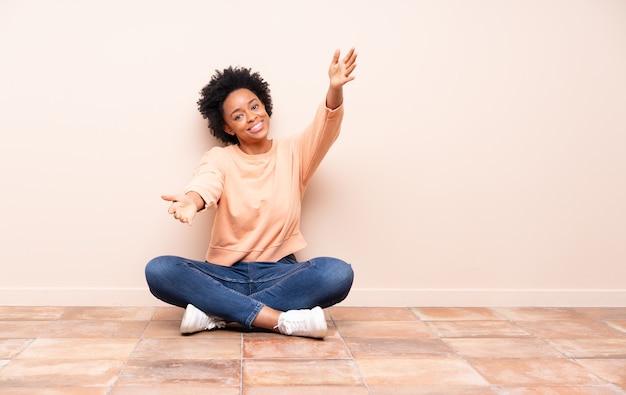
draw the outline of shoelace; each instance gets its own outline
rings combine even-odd
[[[289,335],[298,332],[308,332],[308,327],[307,323],[308,321],[307,317],[303,317],[293,320],[295,319],[286,320],[281,317],[281,320],[279,320],[278,328],[282,329],[283,332]]]

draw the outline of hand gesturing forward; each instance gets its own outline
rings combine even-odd
[[[181,222],[189,224],[191,226],[197,211],[197,207],[195,203],[191,197],[185,194],[175,194],[173,195],[161,195],[162,199],[168,201],[172,202],[167,212],[172,215]]]

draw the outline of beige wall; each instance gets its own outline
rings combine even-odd
[[[356,46],[360,54],[356,80],[346,88],[344,132],[315,176],[306,199],[303,230],[310,245],[300,256],[333,255],[352,262],[356,270],[355,288],[345,305],[583,305],[626,306],[626,2],[621,0],[315,1],[89,1],[1,0],[0,5],[0,194],[2,247],[0,251],[0,304],[66,304],[141,305],[158,303],[147,291],[143,274],[144,264],[155,255],[172,254],[203,258],[211,215],[203,214],[191,229],[169,218],[159,194],[182,190],[202,152],[215,144],[196,108],[197,94],[215,69],[233,64],[254,67],[270,82],[275,102],[272,134],[277,137],[299,131],[309,120],[325,92],[327,66],[334,49]]]

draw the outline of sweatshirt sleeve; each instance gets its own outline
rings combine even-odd
[[[333,110],[327,108],[323,101],[318,107],[314,120],[308,127],[295,138],[296,148],[300,155],[301,182],[303,187],[305,187],[327,153],[339,134],[344,112],[343,104]]]
[[[203,199],[205,203],[205,209],[216,206],[222,194],[224,183],[224,159],[225,155],[222,147],[215,147],[205,153],[196,167],[191,180],[184,190],[185,193],[192,191],[197,192]]]

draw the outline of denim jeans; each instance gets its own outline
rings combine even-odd
[[[299,262],[291,255],[276,262],[239,262],[229,267],[173,256],[163,256],[152,259],[147,265],[145,271],[147,283],[153,295],[167,303],[182,307],[191,304],[208,314],[217,316],[229,322],[236,322],[250,328],[258,313],[265,306],[281,311],[312,308],[316,306],[328,307],[338,303],[346,298],[353,283],[353,271],[350,264],[338,259],[327,257],[314,258],[307,261]]]

